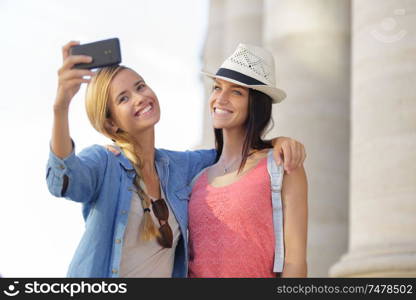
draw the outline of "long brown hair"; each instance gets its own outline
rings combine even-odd
[[[264,140],[263,138],[270,123],[274,124],[271,116],[272,108],[272,99],[267,95],[259,91],[253,89],[249,89],[248,116],[244,124],[245,130],[245,137],[242,152],[242,160],[238,170],[238,173],[242,171],[246,163],[248,157],[251,155],[250,150],[260,150],[273,147],[270,140]],[[215,142],[217,153],[216,161],[218,161],[221,155],[223,148],[223,133],[222,129],[214,128]]]

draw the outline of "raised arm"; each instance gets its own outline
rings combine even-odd
[[[70,103],[75,94],[78,92],[82,83],[88,83],[89,79],[84,78],[84,76],[92,76],[94,73],[88,70],[81,70],[73,69],[73,66],[78,63],[86,63],[91,62],[92,57],[84,56],[70,56],[69,51],[71,47],[80,44],[77,42],[69,42],[62,48],[63,64],[58,73],[58,86],[57,93],[53,108],[54,116],[51,143],[51,148],[55,155],[60,158],[66,158],[72,151],[72,142],[70,137],[68,116]]]
[[[101,183],[103,174],[107,163],[106,154],[105,150],[97,146],[88,148],[79,155],[75,155],[74,147],[70,137],[68,117],[69,107],[72,99],[79,90],[81,84],[90,81],[83,76],[92,76],[94,73],[88,70],[81,70],[73,69],[74,64],[90,62],[91,58],[87,56],[69,56],[69,49],[73,46],[78,44],[78,42],[71,42],[62,47],[63,64],[58,73],[58,86],[57,93],[53,108],[54,116],[49,158],[47,166],[47,175],[46,177],[49,191],[56,197],[66,197],[75,201],[82,202],[87,202],[93,199],[96,192]]]

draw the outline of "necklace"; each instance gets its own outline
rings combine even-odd
[[[223,170],[223,174],[225,174],[229,172],[236,162],[240,160],[242,158],[238,157],[237,158],[233,160],[231,164],[226,165],[223,163],[220,164],[223,166],[221,166]]]

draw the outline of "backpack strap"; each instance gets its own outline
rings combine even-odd
[[[284,171],[282,165],[277,165],[274,159],[273,153],[274,149],[270,149],[268,153],[267,164],[267,168],[270,176],[271,186],[272,203],[273,211],[273,221],[275,237],[275,254],[274,261],[273,272],[282,272],[284,263],[284,243],[283,220],[282,201],[281,197],[281,193],[282,183]]]

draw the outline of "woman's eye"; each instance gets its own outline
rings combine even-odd
[[[145,87],[145,84],[141,84],[137,86],[137,89],[138,91]]]
[[[234,94],[241,96],[242,94],[240,91],[236,90],[235,89]]]
[[[212,90],[213,89],[215,91],[220,90],[220,87],[218,86],[213,86]]]
[[[124,97],[119,98],[119,101],[120,103],[128,100],[128,97],[126,96],[122,96]]]

